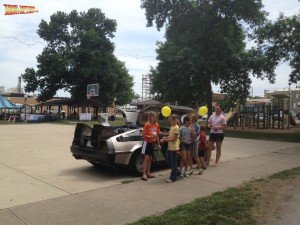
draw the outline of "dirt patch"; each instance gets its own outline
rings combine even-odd
[[[287,216],[289,220],[294,220],[297,218],[290,218],[294,216],[297,216],[298,212],[294,210],[298,210],[300,206],[298,200],[294,197],[299,196],[300,177],[293,179],[283,179],[268,180],[264,182],[261,182],[256,185],[256,190],[258,193],[258,203],[259,207],[257,209],[258,225],[268,225],[283,224],[287,224],[291,225],[291,222],[287,223],[286,218]]]

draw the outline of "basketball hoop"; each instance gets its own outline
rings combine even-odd
[[[88,84],[87,87],[87,92],[86,97],[87,95],[87,100],[90,100],[92,96],[93,97],[99,96],[99,84]]]
[[[88,84],[87,87],[87,97],[88,95],[91,96],[99,96],[99,84]],[[89,99],[88,96],[87,98]]]

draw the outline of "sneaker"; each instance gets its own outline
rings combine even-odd
[[[142,176],[141,179],[145,181],[147,181],[148,180],[146,176]]]
[[[187,175],[188,174],[189,175],[193,175],[195,173],[193,172],[195,171],[192,170],[188,171]]]
[[[170,179],[168,179],[164,181],[166,181],[166,183],[173,183],[174,181]]]
[[[200,169],[198,173],[196,174],[198,175],[202,175],[204,171],[203,169]]]
[[[205,170],[208,168],[206,166],[202,166],[202,169]]]
[[[185,178],[183,176],[181,173],[177,178],[178,179],[180,180]]]
[[[188,178],[189,176],[185,171],[183,174],[183,178],[184,177]]]

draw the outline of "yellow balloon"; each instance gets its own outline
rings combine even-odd
[[[164,106],[161,110],[162,115],[165,117],[169,117],[171,114],[171,108],[168,106]]]
[[[204,116],[207,115],[208,111],[208,108],[206,106],[202,106],[201,108],[200,106],[198,113],[200,116]]]

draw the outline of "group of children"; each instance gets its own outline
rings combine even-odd
[[[150,112],[149,115],[148,121],[145,125],[143,131],[144,142],[142,152],[145,156],[144,160],[142,180],[155,177],[150,172],[151,163],[154,152],[154,144],[157,143],[159,148],[161,143],[168,142],[168,150],[166,158],[169,166],[171,167],[171,173],[170,178],[165,181],[171,183],[179,179],[183,179],[184,177],[188,177],[193,174],[201,175],[206,168],[205,158],[207,149],[206,130],[205,124],[200,126],[196,123],[198,119],[196,115],[191,116],[185,116],[183,120],[183,124],[179,129],[179,122],[175,115],[170,115],[168,119],[171,126],[168,136],[165,137],[159,140],[160,129],[157,120],[156,112]],[[177,165],[177,153],[180,153],[181,159],[179,169]],[[193,171],[193,158],[198,166],[197,170]]]

